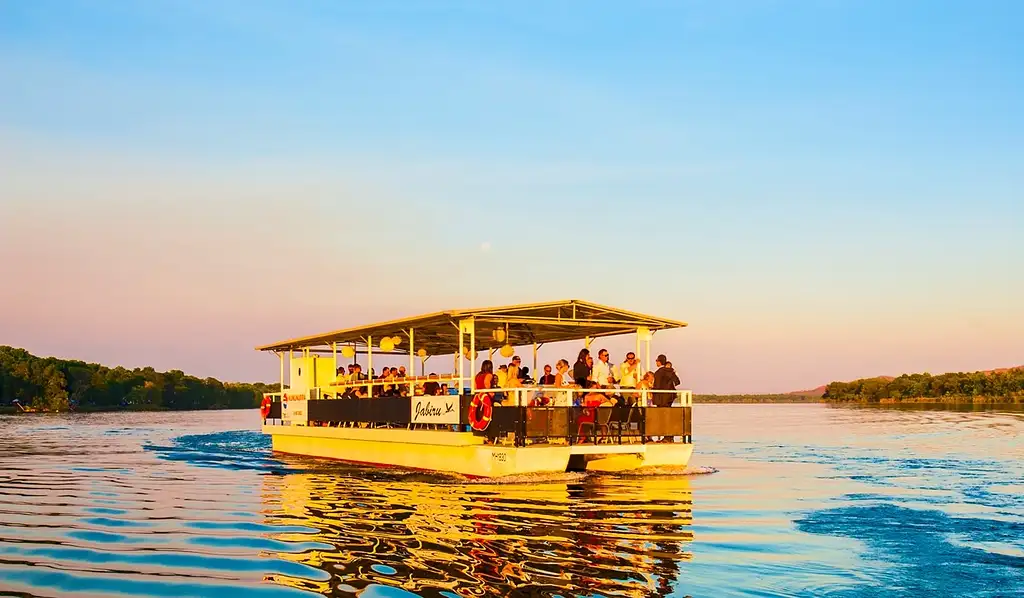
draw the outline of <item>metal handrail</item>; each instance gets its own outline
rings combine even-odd
[[[693,406],[693,391],[686,389],[666,390],[611,387],[586,389],[573,386],[532,385],[502,387],[472,390],[471,393],[487,392],[504,394],[516,397],[516,406],[527,406],[529,399],[523,402],[523,395],[530,393],[564,393],[570,395],[603,394],[608,395],[636,395],[649,401],[650,397],[661,395],[675,395],[676,399],[672,402],[673,406],[678,402],[680,406]],[[312,387],[303,394],[308,397],[308,391],[313,389],[315,397],[323,396],[325,390],[335,393],[353,388],[379,386],[404,386],[410,384],[410,378],[392,380],[368,380],[357,383]],[[264,393],[272,397],[280,397],[290,394],[287,389],[283,392]],[[440,378],[415,380],[419,382],[433,381],[440,384],[446,379]],[[424,395],[409,395],[413,396],[426,396]]]
[[[693,406],[693,395],[692,390],[684,389],[667,390],[661,389],[645,389],[612,387],[596,388],[583,388],[572,386],[534,385],[523,386],[504,387],[484,389],[474,389],[474,393],[484,392],[509,394],[514,393],[549,391],[555,393],[584,394],[627,395],[651,396],[656,395],[676,395],[681,406]],[[529,406],[523,405],[517,403],[517,406]]]

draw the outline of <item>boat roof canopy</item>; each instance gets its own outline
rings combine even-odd
[[[400,336],[404,342],[403,353],[408,353],[408,332],[413,329],[413,350],[425,349],[429,355],[456,354],[459,349],[459,321],[472,318],[475,323],[475,346],[477,350],[497,349],[506,344],[517,346],[578,340],[588,337],[610,336],[635,333],[638,328],[645,327],[652,331],[685,327],[687,323],[633,312],[579,300],[561,301],[475,309],[451,310],[297,338],[257,347],[259,351],[281,351],[301,349],[330,348],[331,344],[365,346],[387,336]],[[507,338],[497,341],[494,334],[495,329],[507,330]]]

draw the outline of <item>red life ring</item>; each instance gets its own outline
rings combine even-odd
[[[485,431],[491,422],[492,413],[493,393],[477,393],[470,404],[468,413],[470,425],[476,431]]]
[[[264,394],[263,397],[260,409],[262,419],[266,420],[269,415],[271,409],[272,401],[270,394]]]

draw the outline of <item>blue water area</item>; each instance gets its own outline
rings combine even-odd
[[[87,512],[98,514],[107,515],[122,515],[127,513],[127,511],[122,509],[111,508],[105,507],[91,507],[84,509]],[[96,501],[94,502],[100,503],[100,501]]]
[[[1002,522],[986,518],[950,516],[940,511],[909,508],[882,502],[877,504],[817,511],[797,521],[799,529],[812,533],[847,537],[862,541],[867,547],[866,558],[887,565],[873,567],[873,581],[869,584],[843,592],[843,596],[980,596],[1021,595],[1024,578],[1024,522]],[[969,538],[983,548],[960,544],[951,540],[957,537]],[[1000,544],[1019,553],[1015,556],[994,551],[993,547]]]
[[[157,454],[161,459],[185,462],[193,466],[257,471],[261,473],[274,474],[293,473],[297,471],[272,457],[270,439],[267,435],[253,431],[226,431],[213,433],[183,435],[173,438],[169,446],[146,442],[143,447],[147,450]]]
[[[459,596],[860,597],[962,596],[969,597],[1024,596],[1024,414],[995,412],[917,412],[841,409],[812,405],[699,405],[695,409],[696,466],[710,475],[548,475],[493,481],[353,465],[273,453],[268,438],[254,429],[235,430],[246,412],[64,416],[0,419],[0,594],[24,596]]]
[[[153,540],[135,536],[99,531],[88,529],[83,529],[79,530],[73,530],[66,532],[66,537],[71,540],[81,540],[89,543],[110,544],[131,544],[152,543]]]

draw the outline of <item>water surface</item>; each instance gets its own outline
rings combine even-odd
[[[699,476],[551,476],[512,484],[468,483],[456,478],[348,466],[326,461],[271,454],[268,439],[257,432],[257,411],[142,414],[44,415],[0,418],[0,595],[23,596],[780,596],[1016,596],[1024,593],[1024,421],[1022,413],[830,408],[819,405],[699,405],[695,407],[696,465],[716,467],[717,473]]]

